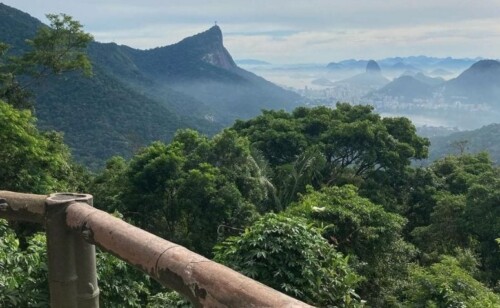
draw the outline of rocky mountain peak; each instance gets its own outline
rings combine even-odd
[[[381,73],[381,69],[377,62],[373,60],[369,60],[366,67],[366,72],[369,73]]]
[[[209,64],[226,69],[231,69],[237,66],[229,53],[223,45],[223,35],[219,25],[213,25],[210,29],[185,39],[178,43],[179,47],[189,49],[188,53],[192,52],[196,53],[201,60]]]

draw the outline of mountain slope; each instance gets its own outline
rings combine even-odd
[[[445,81],[443,78],[439,77],[430,77],[420,72],[416,74],[412,76],[412,77],[421,82],[430,86],[437,86],[442,85]]]
[[[36,33],[36,29],[41,25],[40,21],[32,17],[28,14],[10,7],[0,2],[0,41],[16,47],[15,53],[25,52],[27,49],[24,39],[33,37]]]
[[[115,78],[93,57],[94,75],[91,79],[83,77],[78,74],[72,74],[47,80],[33,88],[37,102],[35,106],[40,128],[54,129],[64,132],[66,142],[70,145],[77,160],[91,167],[101,166],[104,160],[113,155],[121,155],[128,157],[134,150],[155,140],[169,140],[177,129],[184,127],[193,127],[209,133],[217,131],[221,126],[199,118],[177,114],[169,104],[151,98],[139,92]],[[11,52],[15,54],[27,49],[25,39],[30,38],[36,33],[36,29],[43,25],[40,21],[16,9],[0,4],[0,40],[12,46]],[[118,66],[133,72],[129,62],[119,61]],[[187,98],[183,100],[188,102],[193,99]]]
[[[141,73],[147,78],[154,81],[155,91],[168,87],[181,94],[192,97],[196,101],[203,102],[205,106],[198,106],[212,116],[215,120],[226,125],[231,123],[238,118],[249,118],[259,114],[261,109],[293,109],[301,99],[297,94],[283,89],[253,74],[238,67],[224,46],[222,32],[217,25],[206,31],[187,38],[175,44],[144,51],[123,47],[123,52],[131,58]]]
[[[113,155],[128,156],[139,147],[155,140],[169,140],[177,129],[187,126],[211,135],[238,118],[248,118],[259,114],[261,109],[293,109],[300,97],[236,66],[229,52],[224,48],[221,29],[216,26],[206,31],[183,40],[177,44],[148,50],[139,50],[124,46],[94,42],[89,45],[89,55],[94,67],[94,77],[90,79],[74,74],[48,80],[34,89],[37,100],[36,109],[40,127],[59,130],[65,133],[65,140],[70,146],[79,161],[95,167],[102,165],[103,161]],[[33,37],[41,22],[16,9],[0,4],[0,40],[13,46],[12,53],[20,53],[26,50],[25,39]]]
[[[432,92],[432,87],[429,85],[422,82],[411,76],[405,75],[395,79],[391,82],[373,93],[371,94],[373,95],[393,97],[399,97],[409,101],[419,98],[425,98],[430,96]]]
[[[457,132],[446,136],[434,137],[430,137],[431,145],[429,152],[429,160],[432,161],[450,154],[460,154],[460,148],[457,143],[464,141],[465,149],[464,147],[465,153],[475,153],[485,151],[489,153],[492,159],[496,164],[500,164],[500,124],[490,124],[479,129],[470,131]]]
[[[499,100],[500,96],[500,62],[493,60],[482,60],[475,63],[456,78],[449,81],[444,85],[443,90],[444,96],[448,99],[460,98],[464,101],[470,103],[490,103],[495,104],[497,108],[500,108]]]

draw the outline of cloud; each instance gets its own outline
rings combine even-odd
[[[16,7],[42,19],[44,13],[63,12],[70,14],[85,25],[85,29],[93,34],[98,41],[112,41],[138,48],[148,48],[175,43],[185,37],[206,30],[217,20],[223,31],[226,45],[235,58],[255,58],[276,62],[326,62],[348,58],[374,58],[423,54],[437,56],[474,56],[495,57],[494,51],[499,50],[500,14],[500,0],[484,0],[480,2],[467,0],[384,0],[353,0],[349,1],[331,0],[292,0],[284,1],[250,0],[243,1],[227,0],[89,0],[85,1],[69,0],[2,0],[6,4]]]
[[[375,28],[339,29],[331,31],[307,31],[292,34],[284,38],[277,40],[271,36],[256,36],[235,35],[226,37],[226,44],[232,54],[241,54],[243,58],[247,58],[254,54],[262,57],[267,56],[264,60],[276,63],[281,63],[283,59],[304,62],[316,62],[321,63],[348,58],[380,58],[392,56],[426,55],[468,57],[482,56],[494,58],[498,57],[496,52],[500,46],[500,28],[496,19],[482,19],[480,20],[470,20],[457,24],[453,22],[391,28]]]

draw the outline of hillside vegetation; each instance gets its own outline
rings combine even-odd
[[[32,81],[30,89],[34,95],[39,127],[43,129],[55,129],[64,133],[65,140],[73,151],[76,160],[93,169],[103,167],[105,160],[114,155],[121,155],[128,158],[139,148],[155,140],[170,141],[178,128],[193,128],[211,136],[223,127],[231,124],[237,118],[247,118],[257,115],[261,109],[277,108],[292,109],[300,97],[236,66],[230,55],[224,47],[220,28],[215,27],[175,44],[144,51],[122,46],[92,42],[88,46],[88,56],[93,68],[93,78],[88,78],[78,73]],[[7,56],[20,54],[31,49],[25,40],[32,38],[39,28],[47,27],[38,20],[16,9],[0,4],[0,41],[10,46]]]
[[[461,154],[485,152],[489,153],[492,161],[496,164],[500,164],[500,124],[490,124],[479,129],[470,131],[456,132],[449,135],[430,138],[432,145],[429,154],[429,161],[433,161],[450,154],[455,155]]]

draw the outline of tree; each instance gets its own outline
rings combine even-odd
[[[444,256],[439,263],[434,264],[428,268],[414,266],[411,272],[410,283],[403,294],[406,296],[406,305],[413,307],[497,307],[500,305],[500,296],[494,293],[478,281],[473,278],[470,274],[461,267],[457,259],[448,256]]]
[[[465,227],[466,223],[466,217],[464,212],[466,207],[466,200],[464,195],[455,195],[445,192],[440,192],[435,196],[436,202],[431,215],[429,225],[416,228],[411,232],[419,248],[424,252],[438,254],[451,254],[457,247],[466,248],[473,248],[473,242],[468,231]]]
[[[499,210],[500,170],[494,166],[486,153],[480,153],[473,155],[449,156],[432,164],[426,171],[431,176],[432,180],[424,183],[424,191],[428,193],[426,200],[426,218],[420,218],[421,224],[411,224],[415,227],[410,231],[412,241],[418,246],[423,253],[420,258],[424,263],[437,261],[440,254],[456,255],[456,251],[467,249],[475,252],[478,256],[481,270],[477,277],[492,287],[497,284],[500,271],[500,251],[494,240],[500,235],[500,214]],[[409,217],[417,217],[422,214],[415,212],[415,207],[410,206]]]
[[[93,179],[87,188],[89,192],[92,192],[94,198],[93,201],[95,207],[111,212],[118,210],[120,207],[123,191],[123,185],[126,181],[125,174],[128,165],[124,158],[117,156],[108,160],[104,169],[96,176]]]
[[[402,240],[402,230],[406,220],[399,215],[385,211],[383,207],[372,203],[369,199],[359,196],[356,187],[349,185],[340,187],[325,187],[318,191],[314,191],[310,186],[307,194],[303,195],[299,201],[288,208],[286,212],[295,217],[303,217],[322,230],[322,236],[339,251],[349,257],[350,263],[364,280],[359,286],[359,293],[370,305],[378,307],[385,307],[396,301],[396,293],[400,285],[404,283],[408,270],[408,264],[414,255],[414,248]]]
[[[229,238],[224,242],[215,247],[215,260],[225,264],[240,272],[269,286],[314,305],[327,306],[339,305],[348,307],[357,306],[359,302],[353,290],[360,279],[348,265],[348,260],[341,253],[337,252],[322,237],[319,229],[309,226],[304,219],[273,214],[266,214],[243,233],[239,236]]]
[[[365,195],[369,196],[383,185],[388,186],[396,179],[404,177],[412,159],[426,158],[429,140],[417,136],[415,128],[407,118],[382,118],[373,112],[373,108],[369,106],[352,106],[348,104],[337,104],[335,109],[324,107],[307,108],[299,107],[290,114],[283,111],[264,111],[262,115],[247,121],[237,121],[232,128],[242,136],[246,136],[257,149],[262,152],[273,168],[275,176],[279,177],[287,171],[297,170],[294,166],[300,165],[303,153],[318,151],[322,155],[324,162],[319,173],[315,172],[309,173],[309,179],[302,178],[300,187],[294,191],[295,194],[304,191],[305,185],[310,184],[317,188],[323,185],[330,185],[350,183],[360,186],[369,179],[377,178],[376,184]],[[278,191],[284,191],[287,184],[274,181]],[[296,200],[297,195],[287,199],[292,201]]]
[[[49,295],[48,280],[46,262],[46,253],[45,236],[38,234],[29,240],[27,249],[21,250],[19,246],[19,242],[14,232],[8,226],[6,220],[0,219],[0,306],[5,307],[43,307],[49,305]]]
[[[51,26],[44,26],[40,27],[35,37],[31,40],[27,40],[30,50],[19,56],[13,56],[6,58],[8,46],[0,42],[0,99],[18,108],[24,108],[31,107],[29,86],[51,75],[58,75],[67,72],[81,70],[87,75],[91,75],[91,64],[86,52],[86,47],[93,40],[92,36],[82,30],[82,25],[66,14],[46,14]]]
[[[109,163],[105,172],[96,178],[96,200],[109,200],[107,210],[121,212],[125,217],[140,227],[172,241],[176,242],[207,256],[211,255],[212,248],[218,240],[237,233],[254,220],[269,192],[269,187],[262,179],[259,168],[251,156],[249,142],[232,131],[226,130],[210,139],[192,130],[183,130],[178,132],[171,143],[167,145],[160,142],[154,143],[134,156],[126,167],[117,159]]]
[[[22,192],[37,193],[43,194],[56,191],[79,191],[87,176],[83,170],[76,167],[72,162],[69,150],[62,140],[61,135],[53,132],[42,133],[38,131],[35,125],[35,120],[30,111],[19,111],[0,100],[0,142],[1,146],[0,153],[0,189]]]
[[[500,233],[500,171],[497,167],[494,172],[482,174],[478,179],[476,183],[470,187],[467,196],[467,202],[464,214],[465,220],[465,224],[471,235],[477,239],[479,243],[478,251],[481,255],[483,272],[482,277],[490,286],[498,286],[500,283],[500,247],[497,242],[497,238]]]

